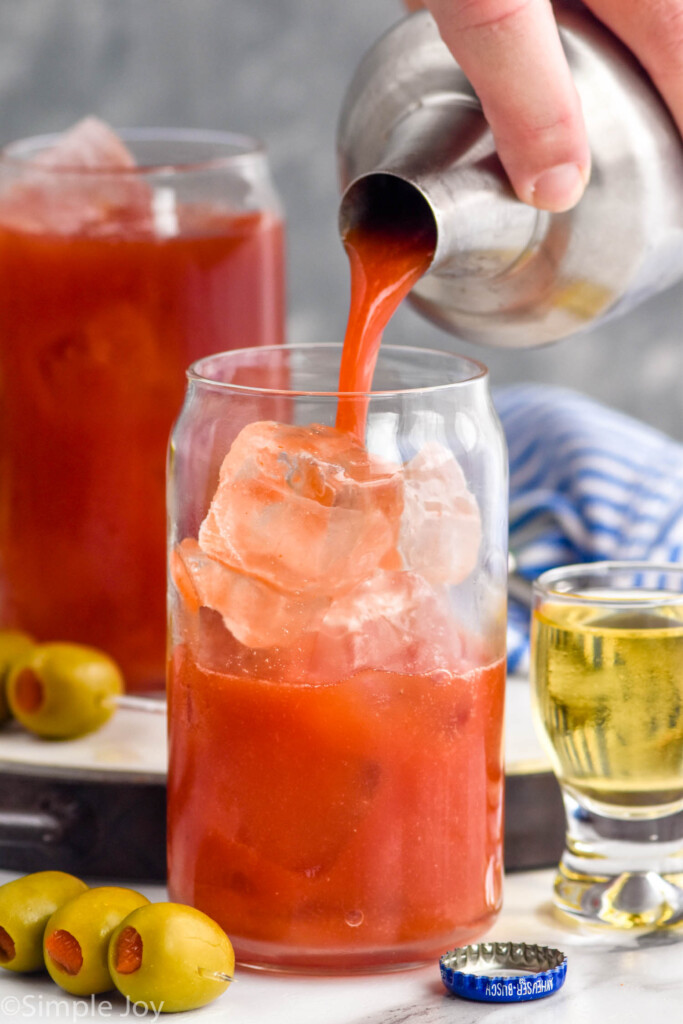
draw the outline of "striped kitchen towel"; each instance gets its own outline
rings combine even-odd
[[[574,391],[545,385],[525,384],[494,389],[494,401],[505,431],[510,459],[510,546],[520,575],[530,581],[547,569],[564,564],[614,559],[683,562],[683,445],[657,430]],[[508,671],[521,673],[528,669],[529,608],[511,597],[508,628]]]

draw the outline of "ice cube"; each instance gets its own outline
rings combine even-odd
[[[435,442],[428,442],[404,467],[404,507],[399,540],[399,549],[404,558],[406,567],[422,575],[426,580],[435,585],[461,583],[476,566],[481,539],[481,519],[476,499],[469,489],[463,471],[452,453],[445,447]]]
[[[177,588],[187,607],[205,607],[215,610],[222,616],[225,626],[240,643],[250,648],[286,647],[295,642],[303,632],[315,630],[330,603],[329,597],[283,593],[263,581],[234,570],[206,554],[195,540],[185,538],[175,549],[171,563],[172,575]]]
[[[349,435],[324,425],[296,426],[265,421],[248,424],[236,438],[221,467],[218,487],[199,533],[199,545],[208,554],[241,573],[246,573],[283,591],[310,595],[331,595],[350,588],[372,573],[397,544],[403,500],[400,468],[373,455]]]
[[[84,118],[60,136],[56,144],[38,154],[33,162],[45,167],[52,168],[83,170],[114,170],[129,169],[135,167],[134,157],[123,142],[109,126],[97,117],[90,116]]]
[[[311,709],[324,712],[328,694],[307,692],[305,701],[294,701],[287,686],[277,695],[249,679],[231,684],[229,698],[219,706],[222,733],[229,755],[223,764],[210,764],[206,755],[195,763],[207,770],[192,772],[194,782],[205,792],[192,794],[194,806],[204,804],[216,834],[222,838],[211,862],[233,878],[227,883],[241,905],[240,894],[251,891],[253,911],[259,903],[263,915],[263,898],[272,900],[277,912],[293,881],[281,878],[285,890],[279,888],[277,876],[287,869],[306,876],[303,892],[315,892],[316,878],[326,890],[326,874],[353,839],[358,826],[368,814],[381,781],[381,770],[367,741],[351,746],[340,722]],[[303,878],[299,877],[297,892],[300,913]],[[197,829],[193,838],[200,839],[203,829]]]
[[[462,643],[458,628],[450,612],[446,595],[436,591],[417,573],[378,570],[375,574],[333,602],[323,618],[318,633],[312,660],[312,672],[324,679],[343,679],[367,669],[406,674],[422,674],[442,669],[453,671],[459,667]]]
[[[61,318],[54,317],[54,334],[44,333],[36,342],[34,384],[36,398],[45,414],[62,422],[96,424],[111,425],[111,408],[125,405],[129,423],[159,423],[159,445],[167,411],[179,402],[178,383],[168,371],[164,358],[164,342],[152,319],[131,302],[116,302],[112,300],[73,320],[65,331]],[[138,386],[133,389],[130,383],[134,378]],[[84,392],[89,401],[83,402]]]
[[[16,164],[8,163],[7,183],[0,197],[0,224],[15,230],[34,233],[118,235],[123,231],[153,233],[152,189],[135,171],[134,157],[110,127],[95,117],[87,117],[63,134],[54,145],[29,158],[9,147],[7,155],[17,157]]]

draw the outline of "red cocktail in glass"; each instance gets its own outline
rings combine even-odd
[[[273,968],[328,971],[377,969],[418,964],[485,932],[500,908],[502,872],[502,731],[506,578],[505,451],[481,364],[440,353],[381,347],[372,393],[344,394],[343,408],[363,436],[335,427],[340,347],[316,346],[226,354],[200,361],[191,371],[188,397],[173,434],[170,489],[169,882],[171,897],[208,911],[231,936],[240,962]],[[290,390],[263,389],[261,380],[286,375]]]
[[[170,428],[182,402],[185,368],[195,359],[217,350],[283,341],[283,225],[263,152],[252,140],[220,133],[140,130],[123,134],[138,165],[112,168],[56,166],[42,158],[56,139],[34,139],[8,147],[0,158],[0,606],[1,624],[22,627],[38,639],[79,641],[101,647],[120,662],[131,690],[163,686],[165,637],[165,457]]]

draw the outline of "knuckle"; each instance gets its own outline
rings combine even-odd
[[[541,114],[535,119],[522,126],[522,131],[527,130],[529,136],[541,137],[560,135],[575,131],[579,127],[575,109],[566,107],[561,107],[545,114]]]
[[[517,116],[514,120],[506,118],[504,124],[499,126],[497,135],[516,145],[522,145],[527,148],[541,145],[549,147],[581,132],[581,122],[574,107],[560,105],[556,108],[536,111]]]
[[[456,4],[455,17],[455,26],[461,32],[486,29],[495,30],[513,23],[528,11],[535,4],[537,0],[461,0]]]

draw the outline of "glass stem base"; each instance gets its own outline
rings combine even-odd
[[[683,926],[683,810],[645,819],[616,819],[587,808],[565,791],[563,795],[567,820],[566,848],[560,863],[554,886],[554,903],[559,910],[587,923],[602,924],[624,929],[672,927]]]

